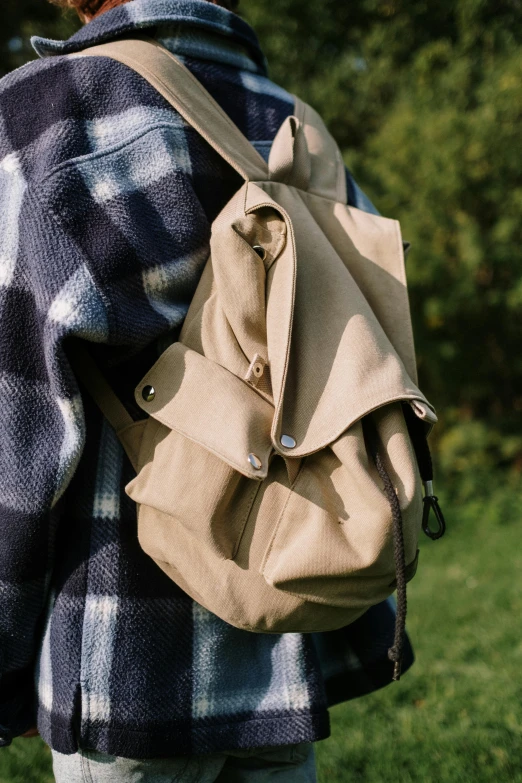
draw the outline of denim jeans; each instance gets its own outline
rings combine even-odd
[[[53,752],[53,766],[56,783],[316,783],[314,751],[312,744],[303,744],[246,751],[233,751],[205,756],[182,757],[142,760],[132,760],[85,750],[69,756]]]

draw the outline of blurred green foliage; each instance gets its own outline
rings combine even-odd
[[[2,23],[0,27],[0,76],[4,75],[9,71],[20,66],[36,56],[29,42],[31,35],[42,35],[54,38],[66,38],[78,28],[79,24],[73,14],[64,15],[56,6],[51,5],[45,0],[4,0],[2,16]]]
[[[421,386],[442,414],[443,426],[435,429],[439,463],[460,496],[480,491],[485,475],[498,468],[522,471],[522,350],[522,149],[520,131],[522,120],[522,1],[518,0],[360,0],[356,2],[279,0],[275,13],[266,0],[244,0],[245,10],[261,37],[275,79],[313,104],[322,114],[339,143],[357,179],[383,213],[401,220],[404,236],[413,244],[407,265]]]
[[[498,468],[522,472],[522,430],[517,426],[522,413],[522,327],[522,148],[519,140],[522,115],[522,0],[357,0],[277,0],[243,0],[242,13],[256,28],[268,57],[272,78],[316,106],[339,142],[357,179],[383,213],[401,220],[404,236],[414,245],[407,264],[422,389],[442,413],[443,425],[435,430],[436,445],[445,474],[463,494],[479,491],[485,475]],[[41,0],[8,0],[0,37],[0,72],[15,67],[30,56],[25,39],[34,32],[61,38],[77,28],[77,21]]]

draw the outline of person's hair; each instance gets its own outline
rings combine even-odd
[[[130,0],[50,0],[50,2],[63,8],[75,9],[82,20],[87,21],[117,6],[122,5]],[[239,0],[208,0],[206,1],[233,11],[237,10],[239,4]]]

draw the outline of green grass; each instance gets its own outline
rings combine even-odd
[[[10,748],[0,750],[0,783],[53,783],[54,779],[51,769],[51,754],[49,749],[38,739],[25,740],[17,739]]]
[[[522,538],[521,486],[492,488],[488,498],[451,507],[445,502],[450,532],[441,541],[423,543],[419,571],[409,591],[409,628],[418,657],[414,667],[399,683],[363,699],[335,708],[332,712],[332,738],[320,744],[318,756],[321,783],[410,783],[479,783],[522,780]]]
[[[419,573],[411,585],[409,597],[409,629],[415,645],[418,662],[400,682],[366,698],[337,707],[332,712],[332,737],[318,746],[319,783],[487,783],[522,782],[522,518],[521,510],[522,486],[495,485],[496,479],[489,479],[493,485],[479,500],[456,503],[444,500],[450,529],[443,541],[423,543]],[[52,783],[49,752],[38,740],[19,740],[0,754],[0,783]]]

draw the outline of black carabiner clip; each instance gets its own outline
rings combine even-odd
[[[446,531],[446,524],[443,513],[440,507],[437,497],[431,494],[425,496],[423,500],[423,512],[422,527],[425,534],[432,540],[437,540],[441,538]],[[429,523],[430,521],[430,514],[433,509],[438,525],[438,529],[436,531],[432,530]]]

